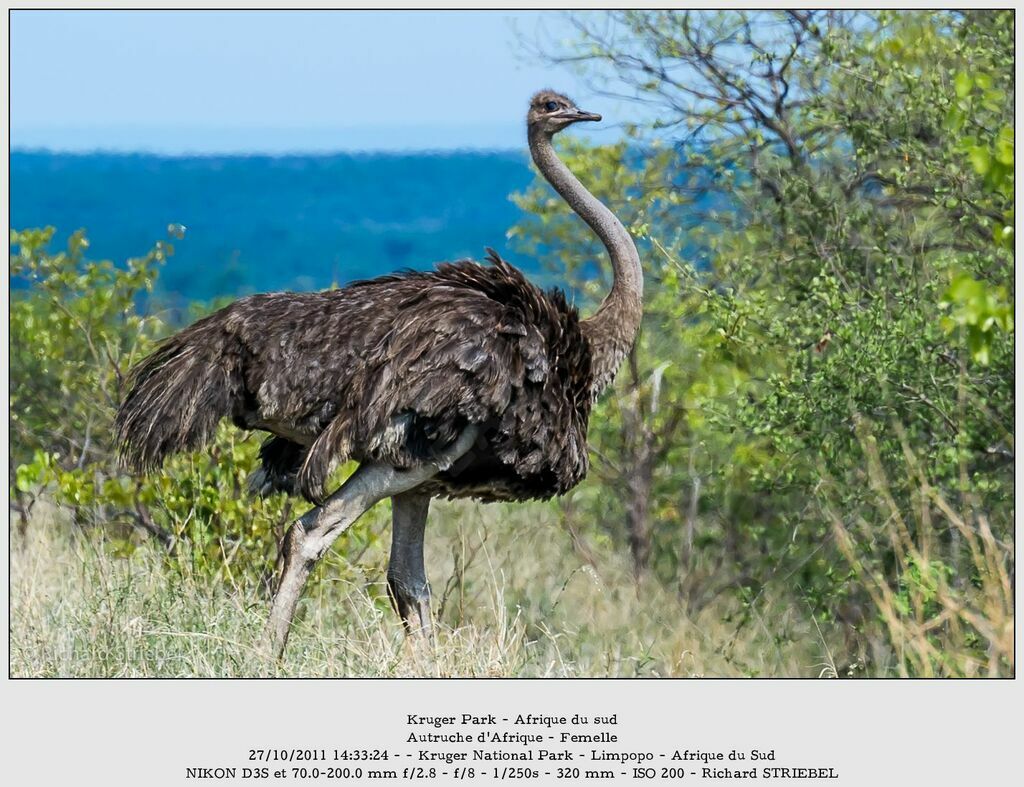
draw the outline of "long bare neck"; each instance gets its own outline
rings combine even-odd
[[[548,135],[532,128],[529,133],[529,145],[533,159],[541,173],[568,204],[590,227],[606,247],[612,264],[613,282],[611,290],[595,313],[580,323],[590,345],[594,381],[592,391],[595,397],[610,384],[619,366],[629,351],[638,333],[642,314],[643,277],[638,254],[630,235],[612,212],[588,191],[557,156]]]

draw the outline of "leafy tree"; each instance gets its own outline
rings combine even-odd
[[[862,664],[877,606],[854,576],[864,571],[897,587],[909,569],[906,552],[881,538],[891,525],[892,510],[875,506],[881,477],[898,511],[920,509],[924,487],[965,510],[986,511],[997,540],[1011,538],[1012,504],[1012,132],[1012,15],[1005,12],[918,13],[628,11],[613,16],[574,15],[580,40],[547,54],[586,70],[599,88],[646,102],[654,120],[637,126],[633,145],[573,152],[578,169],[616,206],[647,244],[642,254],[653,277],[637,378],[628,373],[599,412],[599,435],[619,430],[617,446],[598,445],[628,478],[641,472],[643,454],[628,447],[639,438],[627,406],[631,387],[657,369],[689,370],[687,381],[665,377],[661,399],[687,411],[686,428],[669,434],[653,476],[663,479],[647,506],[665,543],[689,541],[688,532],[701,532],[702,554],[685,567],[714,566],[705,576],[721,573],[716,557],[743,568],[726,576],[741,598],[756,599],[766,583],[786,581],[813,615],[845,625]],[[594,250],[582,244],[583,262],[576,260],[577,228],[559,222],[541,183],[524,204],[540,216],[520,231],[585,277]],[[930,561],[950,572],[959,588],[982,581],[957,527],[939,533]],[[836,511],[851,522],[867,520],[876,540],[856,542],[853,551],[836,550]],[[908,530],[912,540],[927,529],[919,523]],[[691,488],[690,505],[672,507]]]

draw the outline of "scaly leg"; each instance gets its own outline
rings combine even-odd
[[[309,511],[293,524],[286,535],[282,547],[282,570],[263,638],[263,649],[269,656],[279,659],[283,653],[297,604],[309,575],[319,559],[324,555],[336,538],[367,510],[383,498],[400,494],[415,488],[437,473],[446,469],[472,446],[479,429],[470,424],[451,446],[431,462],[406,470],[399,470],[385,465],[362,465],[321,505]]]
[[[391,554],[387,575],[388,586],[393,605],[402,619],[409,634],[422,635],[428,639],[432,636],[432,624],[430,610],[430,591],[424,567],[424,533],[430,500],[429,495],[413,490],[392,497],[393,528]]]

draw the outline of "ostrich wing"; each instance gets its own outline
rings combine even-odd
[[[590,360],[576,313],[558,291],[545,294],[525,279],[520,272],[490,252],[491,267],[466,262],[442,265],[433,273],[391,278],[391,296],[399,289],[407,292],[394,309],[391,325],[365,353],[347,381],[335,416],[314,441],[298,473],[297,489],[310,499],[319,500],[333,461],[350,457],[385,462],[402,468],[427,460],[452,442],[467,423],[484,424],[484,436],[497,459],[523,477],[547,472],[556,477],[554,493],[575,484],[586,473],[586,429],[590,406]],[[384,279],[353,286],[353,295],[358,297],[358,288],[387,286]]]

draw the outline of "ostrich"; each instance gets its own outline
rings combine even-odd
[[[261,466],[249,480],[258,493],[299,493],[316,506],[292,524],[280,545],[278,579],[263,642],[274,658],[282,655],[294,612],[310,572],[338,536],[380,499],[392,499],[393,534],[387,581],[391,599],[409,634],[431,636],[430,595],[424,567],[423,540],[430,499],[437,496],[497,501],[544,499],[567,492],[584,478],[588,468],[586,437],[591,404],[611,380],[635,339],[641,320],[642,273],[637,251],[627,231],[610,210],[586,190],[554,152],[552,136],[578,121],[600,121],[600,115],[580,110],[565,96],[545,89],[532,97],[527,116],[528,142],[533,161],[549,183],[598,236],[608,251],[614,276],[610,292],[593,315],[582,320],[559,289],[543,292],[489,248],[487,266],[470,260],[439,264],[430,272],[402,272],[319,293],[272,293],[244,297],[167,339],[130,373],[130,388],[116,417],[117,442],[126,466],[137,473],[152,470],[173,453],[197,448],[209,440],[222,417],[243,429],[270,432],[260,451]],[[352,459],[361,464],[339,489],[326,496],[324,487],[333,464]]]

